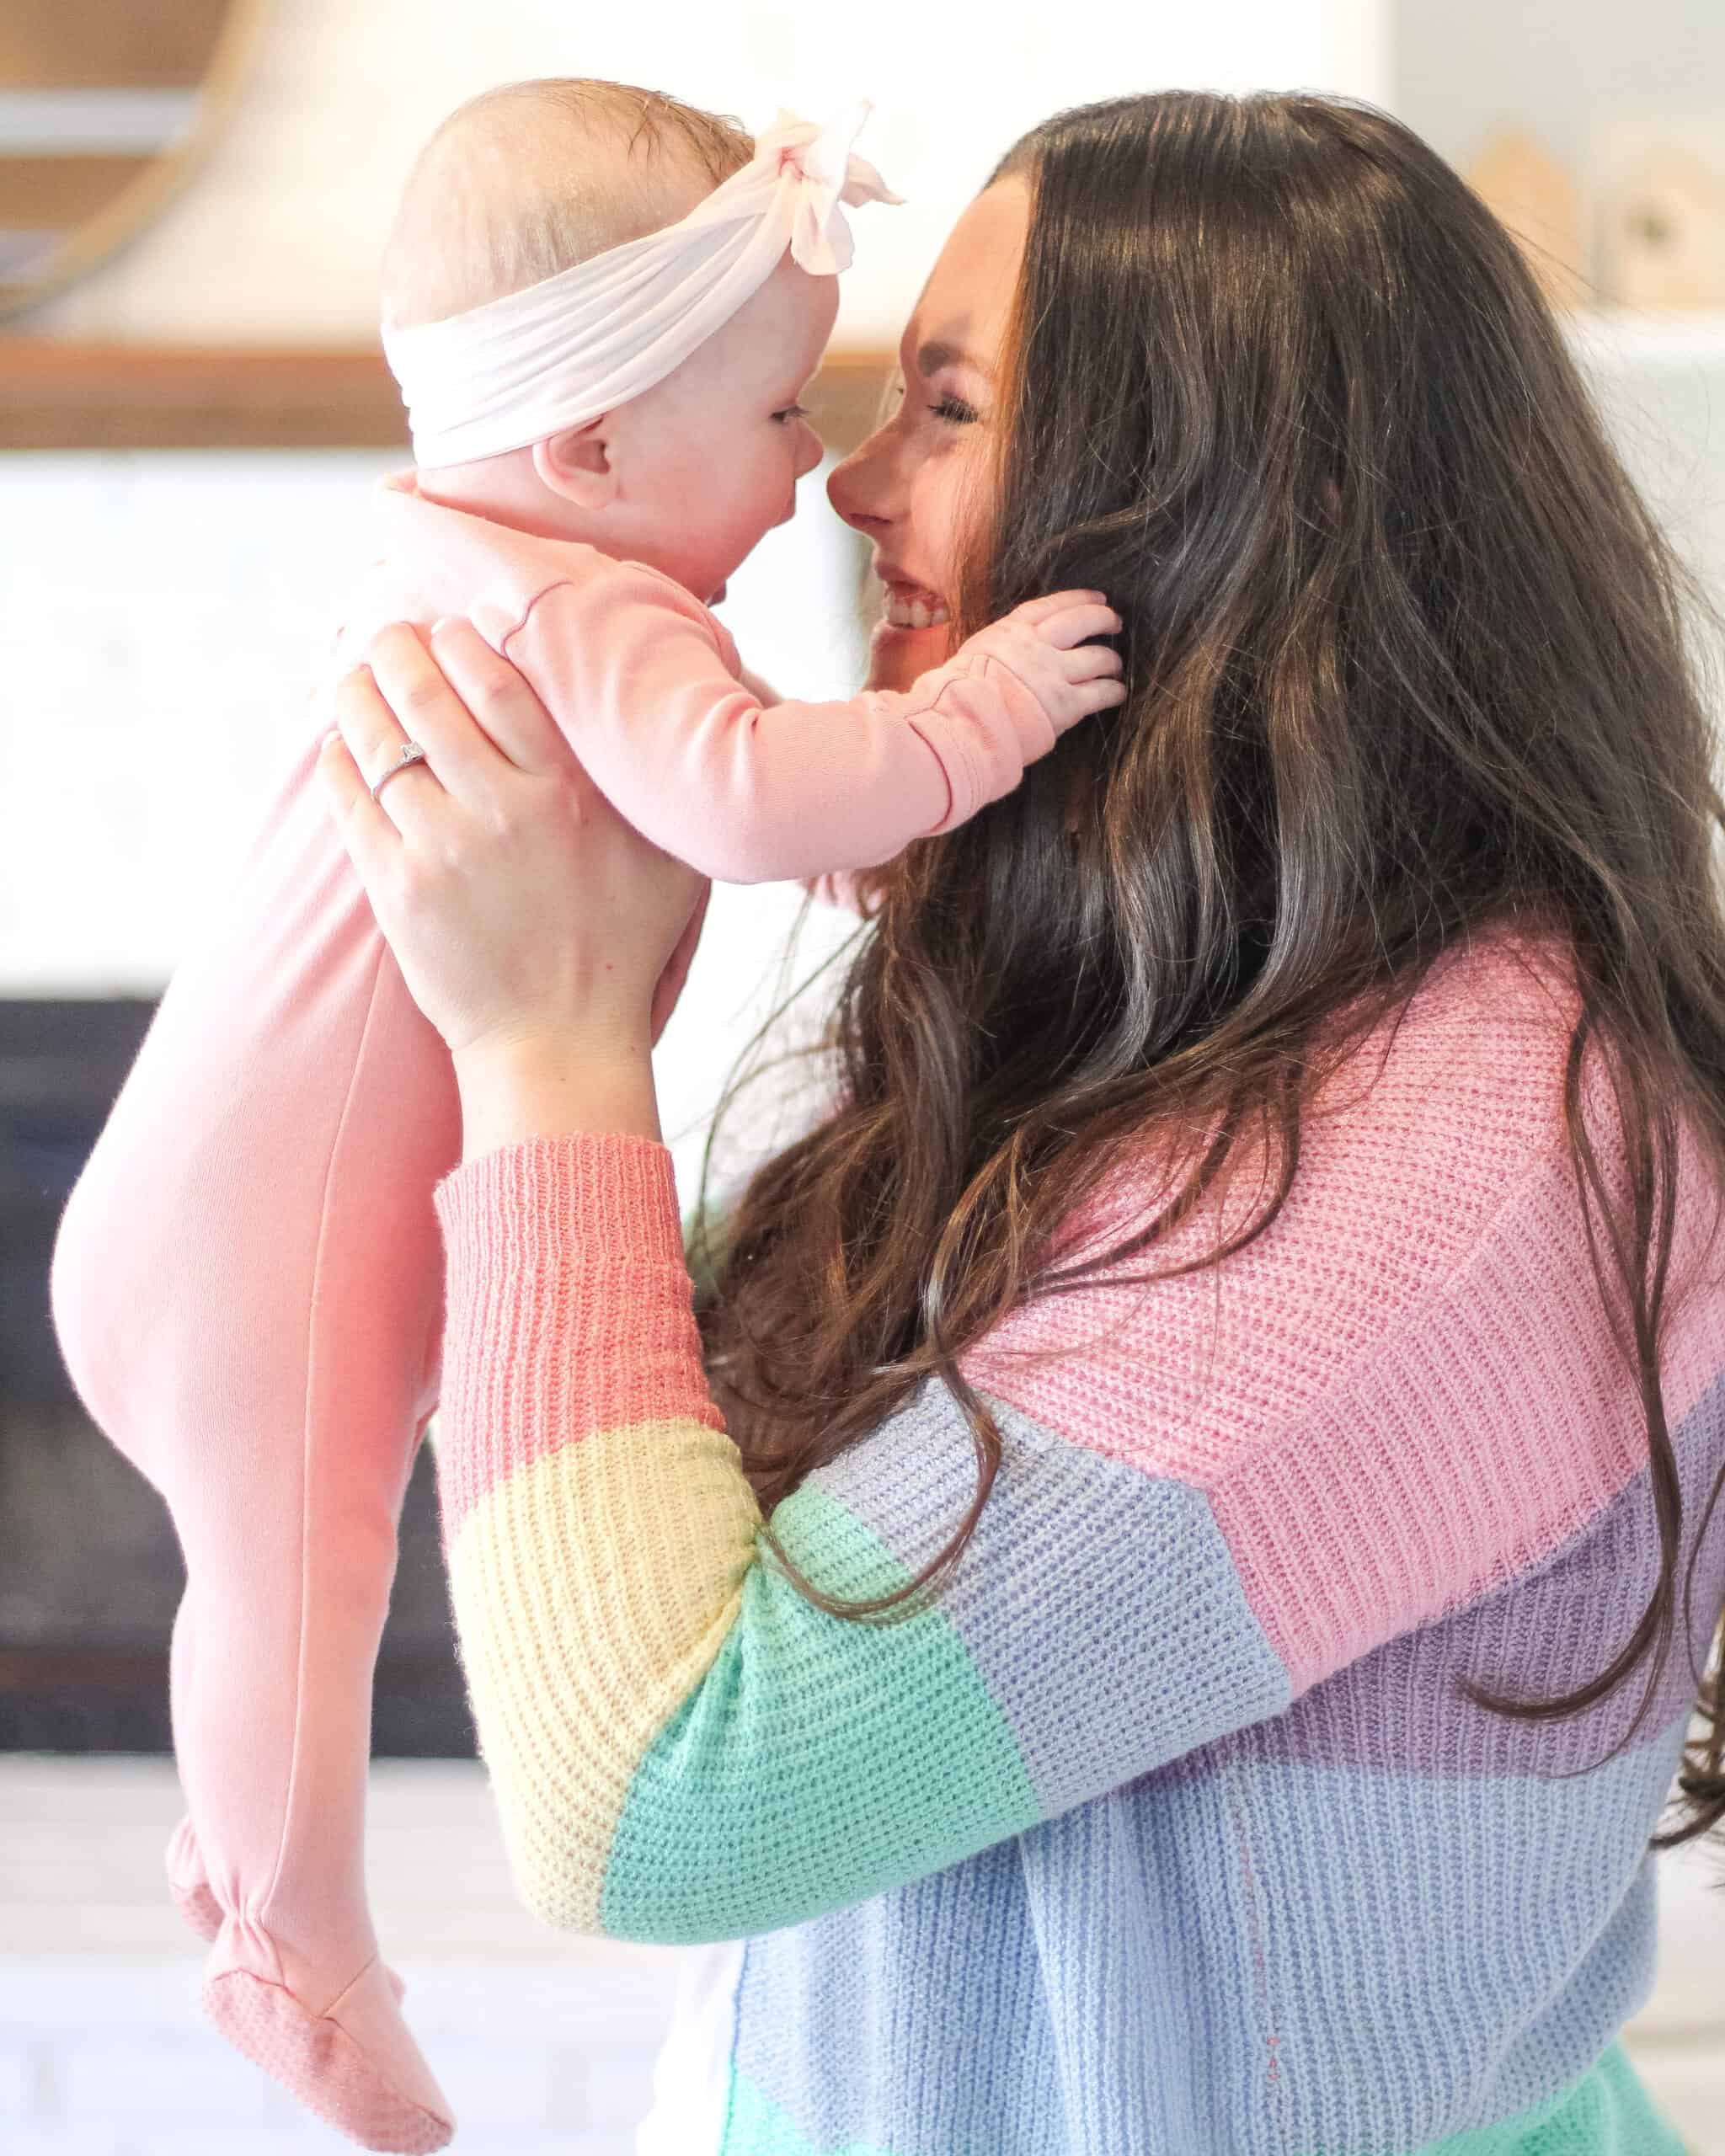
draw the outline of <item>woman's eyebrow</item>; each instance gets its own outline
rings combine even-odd
[[[926,376],[933,375],[944,366],[957,365],[969,367],[986,379],[991,379],[991,370],[975,357],[959,348],[941,340],[933,340],[922,344],[917,353],[917,371]]]

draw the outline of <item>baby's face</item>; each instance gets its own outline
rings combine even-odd
[[[617,494],[605,513],[604,547],[660,568],[704,603],[721,595],[725,581],[768,531],[794,515],[796,483],[820,463],[823,448],[797,400],[816,369],[832,329],[838,303],[837,278],[806,273],[787,255],[749,301],[669,376],[611,415]]]

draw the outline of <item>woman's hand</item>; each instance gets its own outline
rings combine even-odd
[[[392,623],[372,640],[366,666],[346,676],[335,691],[336,732],[326,739],[317,769],[334,818],[411,995],[462,1067],[531,1056],[618,1065],[646,1058],[676,1004],[699,936],[711,883],[638,834],[596,789],[528,683],[466,621],[440,622],[428,648],[411,626]],[[410,737],[426,751],[372,799],[369,791]]]

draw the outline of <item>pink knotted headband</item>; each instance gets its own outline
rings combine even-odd
[[[663,380],[762,285],[787,251],[810,275],[837,274],[851,264],[853,242],[841,205],[900,200],[850,147],[873,107],[862,99],[823,129],[785,113],[756,139],[755,157],[676,224],[617,247],[529,286],[443,319],[382,334],[383,350],[407,404],[416,464],[434,467],[499,454],[590,421]]]

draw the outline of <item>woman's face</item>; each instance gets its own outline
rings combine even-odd
[[[996,399],[1001,351],[1028,232],[1031,195],[1022,179],[998,180],[976,197],[958,221],[925,286],[900,342],[902,391],[891,417],[829,475],[828,494],[839,515],[874,542],[873,567],[885,587],[885,611],[871,642],[869,686],[898,689],[948,657],[951,641],[947,616],[961,540],[988,470],[987,432]]]

